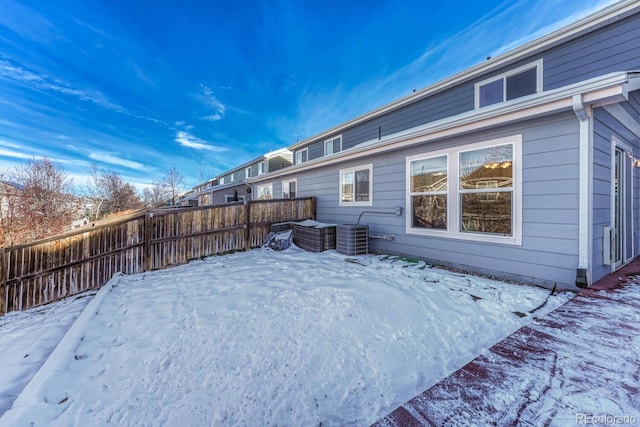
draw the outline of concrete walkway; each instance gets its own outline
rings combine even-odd
[[[621,424],[640,425],[640,260],[636,259],[629,265],[578,293],[576,297],[549,314],[520,329],[453,374],[376,422],[374,426],[419,426],[496,425],[555,426],[597,424]]]

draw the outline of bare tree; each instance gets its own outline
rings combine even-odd
[[[145,206],[140,199],[134,187],[130,184],[125,182],[119,172],[111,170],[106,170],[99,167],[97,163],[93,163],[89,169],[90,177],[83,189],[84,194],[91,200],[91,205],[89,214],[90,220],[96,220],[111,214],[128,210],[141,208]]]
[[[184,176],[173,166],[168,169],[166,175],[162,178],[162,182],[169,188],[171,200],[171,205],[175,207],[176,201],[176,197],[180,192],[184,185]]]
[[[154,181],[151,186],[144,188],[142,194],[145,205],[152,207],[157,207],[167,205],[172,196],[169,188],[164,181]]]
[[[63,168],[46,158],[29,160],[26,164],[15,169],[10,185],[5,182],[5,205],[3,223],[4,228],[3,239],[5,245],[13,245],[43,238],[68,230],[71,226],[72,222],[80,216],[79,201],[72,193],[72,184]],[[8,186],[14,188],[7,191]]]
[[[133,209],[140,209],[144,206],[135,189],[130,183],[125,183],[120,174],[114,171],[102,171],[99,182],[100,190],[102,196],[101,213],[107,215]]]

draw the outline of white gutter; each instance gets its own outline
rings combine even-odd
[[[589,249],[591,237],[591,233],[589,216],[590,209],[591,173],[592,167],[591,162],[592,110],[591,106],[585,106],[583,102],[583,95],[579,94],[573,96],[572,102],[574,111],[579,121],[579,210],[578,265],[576,279],[576,286],[582,288],[587,287],[591,280],[591,271],[589,267]]]
[[[313,160],[248,179],[248,182],[256,182],[289,175],[311,169],[341,162],[367,155],[375,154],[433,140],[477,131],[489,127],[503,125],[507,123],[559,112],[564,110],[571,111],[573,104],[573,96],[581,94],[583,102],[598,105],[612,104],[626,100],[627,89],[630,83],[640,83],[640,74],[622,72],[608,74],[553,90],[511,101],[495,106],[474,110],[455,116],[435,121],[386,136],[379,140],[375,139],[338,153]]]

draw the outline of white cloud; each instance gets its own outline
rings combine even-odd
[[[127,168],[136,170],[145,171],[149,170],[148,167],[140,163],[124,159],[105,153],[92,153],[88,156],[92,159],[97,161],[114,165],[122,166]]]
[[[215,114],[211,115],[203,117],[203,120],[212,121],[218,121],[222,119],[223,118],[222,115],[218,114]]]
[[[155,118],[142,115],[129,111],[122,106],[109,101],[105,95],[99,91],[79,89],[75,88],[64,82],[46,75],[40,75],[32,72],[22,67],[14,65],[5,60],[0,60],[0,76],[15,81],[22,83],[28,87],[47,92],[53,92],[77,98],[82,101],[93,103],[103,108],[143,120],[150,121],[163,126],[169,126],[163,121]]]
[[[221,120],[224,116],[226,108],[214,95],[213,90],[205,85],[201,85],[202,95],[198,98],[200,98],[202,103],[209,107],[214,109],[215,113],[211,115],[205,117],[202,119],[213,121]]]
[[[206,141],[191,134],[187,132],[181,131],[177,131],[175,139],[180,145],[190,148],[201,150],[205,150],[217,152],[222,152],[227,151],[227,148],[222,147],[208,144]]]
[[[0,156],[5,157],[7,157],[17,159],[31,160],[34,157],[33,154],[26,154],[23,152],[19,152],[0,148]]]
[[[17,149],[22,149],[24,148],[20,145],[19,144],[4,140],[0,139],[0,146]]]

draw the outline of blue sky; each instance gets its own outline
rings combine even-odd
[[[290,145],[431,84],[613,3],[609,0],[475,1],[439,2],[423,0],[260,1],[176,0],[0,0],[0,170],[13,168],[31,158],[46,156],[61,164],[77,186],[85,183],[91,162],[118,172],[139,189],[162,177],[172,165],[182,172],[189,187],[263,154]]]

